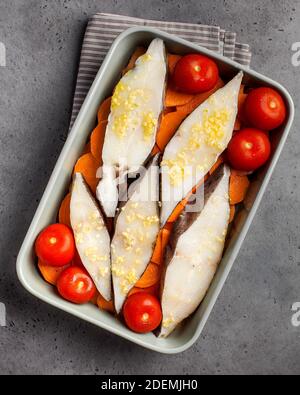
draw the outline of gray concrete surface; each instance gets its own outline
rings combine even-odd
[[[300,374],[300,329],[291,325],[291,305],[300,300],[299,274],[300,258],[299,218],[300,187],[299,182],[299,161],[300,155],[299,132],[300,122],[298,112],[292,132],[254,223],[219,300],[199,341],[188,351],[178,356],[164,356],[140,348],[38,301],[21,288],[15,273],[15,262],[19,248],[62,146],[67,131],[81,40],[88,17],[98,11],[122,13],[134,16],[216,24],[237,32],[239,40],[251,44],[253,51],[253,68],[283,83],[292,93],[297,109],[299,105],[300,68],[293,67],[291,61],[291,44],[300,40],[300,1],[256,0],[252,1],[220,0],[185,1],[159,0],[64,0],[2,0],[0,4],[0,41],[7,47],[7,68],[0,68],[0,249],[0,302],[5,303],[7,310],[7,327],[0,327],[0,373],[39,374],[101,374],[115,373],[142,374]]]

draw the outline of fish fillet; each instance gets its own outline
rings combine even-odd
[[[116,221],[116,228],[111,248],[112,264],[113,285],[114,291],[115,307],[118,314],[121,310],[124,302],[129,292],[140,278],[144,272],[150,261],[160,228],[159,221],[159,208],[158,204],[159,194],[159,177],[158,156],[153,159],[151,164],[139,181],[135,191],[121,210]]]
[[[138,59],[133,70],[128,71],[116,86],[112,99],[111,111],[107,126],[103,150],[103,165],[102,178],[97,189],[97,196],[107,217],[114,217],[118,202],[118,185],[123,182],[126,176],[137,171],[147,160],[154,146],[161,113],[163,108],[167,68],[164,42],[160,39],[153,39],[146,53]]]
[[[193,313],[202,301],[212,281],[223,253],[230,215],[229,188],[230,169],[226,166],[221,166],[204,186],[204,198],[198,202],[191,213],[188,205],[175,224],[167,250],[165,259],[166,269],[163,281],[162,302],[163,320],[159,337],[167,337],[176,327],[179,323]]]
[[[96,287],[102,296],[108,301],[112,299],[111,290],[111,271],[110,248],[110,237],[101,212],[97,205],[88,188],[81,173],[75,173],[73,182],[70,207],[70,211],[71,225],[74,232],[76,246],[82,262],[88,272],[92,278]]]
[[[215,163],[217,159],[227,147],[232,137],[236,117],[238,109],[238,99],[241,82],[244,74],[241,71],[237,76],[224,87],[220,89],[189,115],[181,125],[175,135],[166,147],[163,158],[162,165],[162,198],[161,221],[162,227],[166,222],[179,202],[188,195],[188,194],[208,172]]]

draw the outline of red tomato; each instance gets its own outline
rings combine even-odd
[[[209,58],[205,56],[196,54],[190,54],[182,57],[178,62],[175,68],[173,77],[176,85],[179,90],[188,93],[192,94],[201,93],[209,91],[214,88],[219,78],[219,71],[217,66],[215,62]]]
[[[258,88],[251,91],[246,99],[244,109],[247,120],[256,128],[269,131],[270,130],[277,128],[282,125],[286,117],[286,109],[285,104],[282,98],[278,92],[273,89],[265,87],[261,87],[263,88]]]
[[[58,291],[63,298],[69,301],[77,304],[81,304],[89,302],[96,294],[96,288],[91,278],[84,269],[77,267],[71,266],[62,272],[57,281],[57,287]]]
[[[227,158],[230,163],[234,169],[244,171],[253,171],[257,169],[266,163],[270,156],[271,152],[271,146],[270,141],[266,133],[262,131],[256,129],[252,129],[244,129],[235,134],[228,146],[227,154]]]
[[[145,292],[140,292],[129,296],[124,305],[123,309],[123,313],[125,321],[128,327],[133,331],[139,333],[146,333],[150,332],[154,330],[158,327],[161,322],[162,318],[162,313],[160,304],[157,298],[152,295]]]
[[[35,248],[36,254],[41,261],[45,264],[58,267],[63,266],[70,263],[74,257],[75,253],[75,244],[73,234],[71,230],[66,225],[60,224],[51,225],[41,232],[37,239],[35,244]]]

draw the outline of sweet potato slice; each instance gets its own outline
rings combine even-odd
[[[162,230],[161,230],[158,235],[156,243],[151,260],[151,262],[155,263],[155,264],[159,265],[161,264],[162,250]]]
[[[100,295],[98,291],[96,291],[94,297],[90,300],[90,304],[91,303],[97,306],[98,305],[97,301],[98,302],[99,295]]]
[[[98,298],[97,299],[97,303],[98,307],[102,310],[109,311],[107,312],[114,313],[115,311],[114,306],[112,301],[109,302],[107,301],[99,294]]]
[[[247,98],[248,94],[244,92],[245,86],[246,85],[241,85],[241,86],[238,99],[238,113],[234,128],[235,131],[237,131],[241,129],[243,123],[247,123],[247,120],[244,113],[244,105]]]
[[[166,247],[169,241],[171,233],[171,231],[166,228],[163,228],[162,231],[162,238],[161,236],[162,244],[162,254],[163,256]]]
[[[245,198],[250,184],[249,180],[247,176],[240,176],[233,173],[232,174],[230,178],[230,186],[229,190],[230,202],[231,205],[235,205],[241,203]]]
[[[165,105],[167,107],[172,107],[181,106],[186,104],[190,102],[194,97],[194,95],[178,92],[174,87],[170,87],[166,90]]]
[[[151,154],[152,156],[156,156],[157,154],[161,152],[161,151],[157,144],[156,143],[152,150]]]
[[[164,251],[167,245],[169,240],[170,234],[169,226],[166,227],[168,228],[163,228],[160,232],[158,236],[156,244],[151,261],[153,263],[154,263],[158,265],[162,264],[163,261]]]
[[[81,153],[83,154],[81,155],[86,154],[91,152],[91,145],[90,140],[85,146],[83,152]]]
[[[71,193],[68,193],[63,200],[60,207],[59,212],[59,223],[66,225],[70,227],[71,227],[70,216],[70,207]]]
[[[194,95],[193,99],[186,104],[181,106],[177,106],[177,111],[184,113],[186,117],[187,116],[191,113],[206,100],[214,93],[225,85],[223,81],[220,78],[216,85],[213,89],[207,92],[195,95]]]
[[[238,99],[238,108],[240,112],[241,110],[242,109],[247,98],[248,94],[244,92],[245,88],[245,85],[241,85]]]
[[[138,58],[144,54],[145,54],[146,50],[144,47],[137,47],[135,51],[131,57],[127,66],[124,70],[123,69],[122,75],[126,74],[129,70],[133,69]]]
[[[70,266],[71,265],[67,265],[62,267],[55,267],[48,265],[45,264],[40,261],[38,263],[38,267],[45,281],[52,285],[56,286],[57,281],[60,275],[64,270]]]
[[[91,135],[91,148],[90,150],[92,154],[99,163],[103,162],[102,161],[102,152],[104,143],[105,133],[108,121],[101,121],[93,131]]]
[[[164,227],[164,229],[165,229],[170,232],[171,232],[174,226],[174,223],[170,222],[167,222]]]
[[[128,297],[132,295],[137,293],[144,292],[148,293],[154,296],[158,296],[160,286],[159,282],[150,287],[145,288],[141,288],[135,287],[129,292]]]
[[[157,134],[156,143],[160,150],[163,151],[169,142],[176,132],[180,125],[183,121],[186,115],[182,112],[181,112],[175,111],[177,112],[172,112],[165,115],[163,115],[159,130]]]
[[[186,198],[181,201],[176,207],[169,218],[167,222],[167,224],[173,226],[174,223],[178,218],[181,213],[184,209],[192,195],[196,192],[198,188],[202,186],[207,180],[209,178],[209,174],[208,174],[201,180],[200,180],[198,184],[194,187],[192,191],[190,191]]]
[[[176,65],[178,62],[182,57],[183,56],[172,54],[168,54],[168,73],[172,75],[175,69]]]
[[[175,209],[172,213],[168,220],[168,223],[174,223],[178,218],[181,213],[184,209],[186,205],[186,200],[184,200],[177,205]]]
[[[163,115],[166,115],[172,112],[175,112],[176,111],[176,107],[166,107],[163,111]]]
[[[111,97],[108,97],[110,98],[105,99],[100,106],[98,112],[98,123],[100,123],[103,121],[107,121],[110,113],[111,103]]]
[[[234,125],[234,131],[239,131],[241,128],[241,119],[240,121],[239,117],[237,117]]]
[[[95,193],[99,180],[97,177],[97,172],[101,164],[100,163],[91,153],[84,155],[80,157],[75,166],[74,171],[82,174],[85,180],[89,186],[93,193]]]
[[[160,278],[161,271],[159,265],[156,264],[151,262],[148,266],[143,275],[140,279],[135,285],[135,287],[142,288],[147,288],[152,286],[158,282]]]

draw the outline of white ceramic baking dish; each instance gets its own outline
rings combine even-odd
[[[47,303],[107,330],[115,334],[154,351],[171,354],[181,352],[187,349],[197,340],[201,333],[236,258],[264,193],[289,132],[294,116],[294,105],[289,93],[279,84],[222,56],[179,38],[151,28],[130,28],[118,37],[112,46],[94,82],[62,151],[24,241],[17,260],[17,273],[22,284],[29,292]],[[147,45],[154,37],[159,37],[164,40],[169,51],[180,54],[196,52],[210,56],[217,62],[221,71],[221,75],[228,79],[234,76],[238,71],[243,70],[245,75],[244,82],[254,86],[258,85],[271,86],[278,90],[285,99],[288,110],[288,115],[285,125],[278,131],[274,133],[274,150],[272,158],[266,168],[258,173],[257,178],[252,184],[246,202],[246,207],[239,214],[236,220],[233,233],[220,266],[211,286],[202,304],[194,314],[167,339],[159,339],[152,334],[142,335],[136,334],[127,329],[118,319],[90,304],[79,306],[69,303],[58,296],[54,288],[46,283],[37,270],[33,247],[35,239],[41,230],[51,223],[56,222],[58,207],[70,184],[73,167],[81,153],[89,135],[95,125],[97,111],[102,100],[112,93],[114,87],[120,77],[120,73],[128,61],[135,48],[140,45]]]

